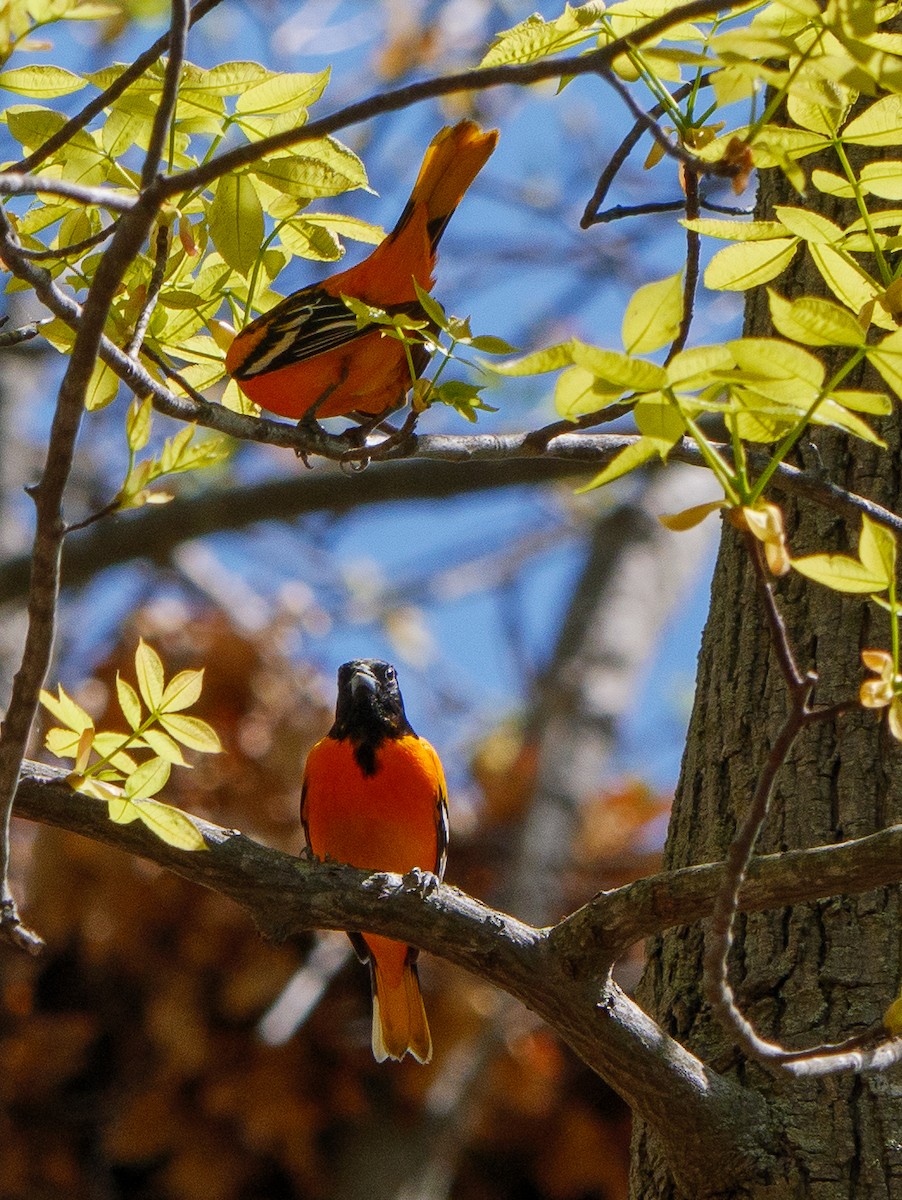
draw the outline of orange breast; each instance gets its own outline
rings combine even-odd
[[[354,758],[352,743],[325,737],[309,753],[305,773],[304,818],[312,852],[320,859],[329,857],[358,867],[404,874],[414,868],[435,871],[438,857],[438,807],[443,786],[440,764],[433,748],[423,739],[409,736],[386,740],[376,753],[376,772],[366,777]]]

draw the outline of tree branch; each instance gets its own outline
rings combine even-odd
[[[0,175],[0,195],[13,195],[43,193],[55,195],[74,200],[89,206],[104,207],[111,211],[123,213],[133,208],[137,200],[137,195],[101,187],[92,187],[63,180],[3,171]]]
[[[123,826],[108,821],[105,804],[71,792],[61,771],[28,762],[18,791],[17,814],[68,829],[162,865],[187,879],[229,896],[245,909],[267,936],[280,939],[315,928],[369,930],[412,942],[495,984],[537,1012],[597,1072],[653,1123],[670,1150],[677,1175],[683,1175],[688,1192],[700,1200],[728,1190],[760,1171],[771,1150],[771,1134],[765,1108],[755,1093],[717,1075],[667,1035],[607,978],[607,964],[596,959],[593,972],[573,973],[570,958],[555,945],[547,930],[533,928],[444,884],[424,895],[418,881],[387,874],[373,874],[336,864],[315,864],[262,846],[238,832],[196,820],[208,846],[207,852],[184,853],[164,844],[138,822]],[[686,1149],[685,1120],[710,1148],[711,1158],[703,1173]]]

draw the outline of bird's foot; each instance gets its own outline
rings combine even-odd
[[[441,881],[435,873],[418,868],[414,868],[403,876],[403,882],[405,889],[415,892],[424,899],[435,892],[439,887]]]

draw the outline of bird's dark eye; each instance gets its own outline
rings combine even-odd
[[[395,669],[391,666],[387,666],[385,672],[385,676],[386,682],[393,683],[396,679],[396,674]]]

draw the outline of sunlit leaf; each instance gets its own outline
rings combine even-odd
[[[214,199],[208,211],[208,227],[215,246],[225,262],[246,277],[258,256],[265,234],[263,211],[252,179],[246,174],[226,174],[217,181]]]
[[[577,490],[580,494],[602,486],[642,466],[652,459],[665,457],[672,444],[668,442],[663,442],[647,437],[641,437],[620,451],[611,462],[588,483]]]
[[[866,334],[856,317],[848,310],[829,301],[813,297],[803,297],[795,301],[786,300],[773,290],[768,289],[771,315],[775,328],[786,338],[812,346],[838,345],[859,346],[866,342]]]
[[[683,296],[682,273],[678,273],[667,278],[645,285],[637,290],[629,300],[622,324],[622,338],[626,351],[630,354],[647,353],[658,349],[675,339],[679,331],[683,314]]]
[[[141,695],[149,709],[154,711],[158,710],[164,690],[164,668],[157,652],[140,638],[135,656],[136,674]]]
[[[65,727],[79,734],[85,729],[95,727],[92,717],[65,692],[62,685],[58,685],[58,693],[55,697],[51,692],[42,689],[40,693],[40,699],[45,708]]]
[[[728,290],[743,291],[767,282],[774,278],[788,266],[795,254],[799,244],[796,238],[779,238],[766,241],[742,243],[726,247],[713,257],[705,270],[704,279],[706,286],[715,290]]]
[[[142,710],[140,700],[135,690],[127,681],[123,679],[117,671],[116,680],[117,696],[120,708],[131,729],[137,729],[142,719]]]
[[[86,83],[85,79],[61,67],[36,64],[29,66],[0,71],[0,88],[22,95],[38,98],[47,99],[70,94],[83,88]]]
[[[160,704],[160,710],[168,713],[183,710],[195,704],[200,697],[203,685],[204,671],[200,670],[184,670],[176,674],[166,686]]]
[[[792,567],[801,574],[836,591],[859,594],[884,591],[888,583],[882,574],[871,571],[858,560],[842,554],[816,554],[792,560]]]
[[[204,753],[220,753],[222,748],[219,738],[214,729],[206,722],[198,718],[176,714],[162,714],[159,722],[167,732],[180,743],[188,748]]]
[[[198,851],[207,849],[201,833],[190,816],[175,808],[153,799],[139,799],[133,804],[137,817],[162,841],[178,849],[186,851]]]
[[[139,765],[135,771],[125,780],[123,787],[126,797],[132,800],[151,797],[163,788],[168,781],[171,770],[170,762],[160,757],[154,757]]]

